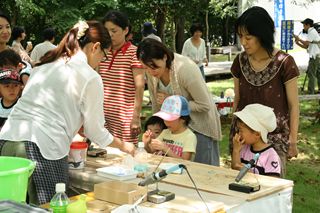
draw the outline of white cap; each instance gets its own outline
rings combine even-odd
[[[138,148],[144,148],[144,142],[138,142]]]
[[[56,186],[56,193],[61,192],[65,192],[65,183],[57,183]]]
[[[259,104],[251,104],[246,106],[243,110],[233,113],[248,126],[252,129],[258,132],[260,132],[262,140],[266,143],[268,142],[267,135],[268,133],[273,131],[276,129],[277,125],[275,113],[274,114],[273,109],[267,106]]]

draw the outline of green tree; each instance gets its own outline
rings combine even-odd
[[[41,35],[42,30],[47,27],[50,26],[56,29],[57,33],[61,36],[81,18],[86,19],[95,19],[100,17],[108,10],[117,6],[117,2],[112,0],[111,1],[99,0],[78,0],[76,4],[73,0],[62,0],[64,1],[56,0],[1,0],[0,4],[0,8],[6,12],[11,16],[13,26],[17,25],[24,26],[29,37],[26,39],[35,41],[37,43],[42,40]]]
[[[237,11],[238,4],[238,0],[210,0],[209,7],[209,12],[212,17],[214,17],[210,20],[215,20],[210,24],[214,24],[216,25],[211,27],[216,30],[216,32],[211,34],[221,35],[222,40],[220,45],[225,46],[229,45],[230,42],[234,42],[233,38],[235,37],[233,32],[229,33],[234,29],[232,29],[233,23],[237,16],[238,10]]]

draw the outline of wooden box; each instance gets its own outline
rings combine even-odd
[[[146,194],[147,194],[147,187],[142,187],[137,185],[137,184],[118,181],[112,181],[108,182],[105,182],[97,184],[94,185],[94,192],[95,198],[101,200],[121,205],[122,204],[132,204],[141,197]],[[146,201],[147,197],[146,195],[143,201]]]

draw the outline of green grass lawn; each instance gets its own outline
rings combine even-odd
[[[320,121],[315,122],[315,113],[320,111],[319,101],[311,100],[313,101],[300,101],[300,120],[298,140],[298,145],[299,153],[298,157],[289,161],[287,165],[287,174],[286,178],[294,181],[293,198],[293,212],[300,213],[300,212],[309,213],[307,212],[313,213],[320,212]],[[221,165],[230,169],[231,158],[228,151],[228,140],[230,127],[229,120],[222,116],[222,127],[223,137],[220,143],[221,161]],[[213,95],[217,95],[229,88],[233,88],[233,83],[232,79],[226,79],[228,80],[214,81],[206,84]],[[150,108],[145,108],[142,113],[148,117],[151,115]],[[301,88],[304,80],[304,75],[299,76],[299,88]]]

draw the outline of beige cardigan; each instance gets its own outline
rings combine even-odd
[[[191,112],[190,116],[191,120],[189,127],[193,130],[210,137],[216,140],[221,140],[221,127],[219,114],[215,105],[212,97],[202,77],[198,67],[193,61],[186,57],[178,54],[174,54],[174,59],[170,71],[170,80],[174,94],[169,95],[180,95],[185,97],[189,101],[189,105]],[[158,86],[159,79],[152,76],[147,73],[148,87],[152,104],[152,109],[154,113],[159,111],[161,106],[156,102],[156,97]]]

